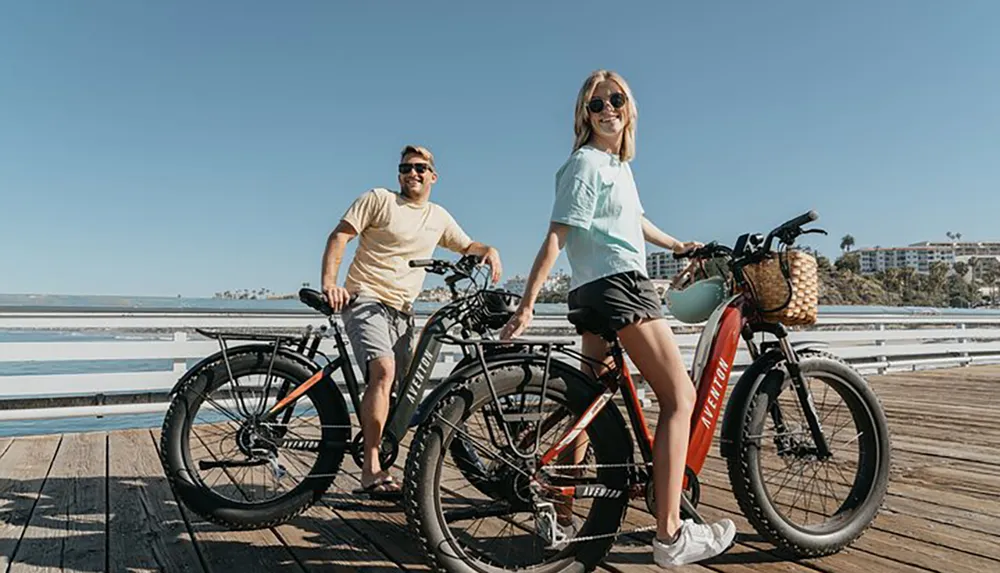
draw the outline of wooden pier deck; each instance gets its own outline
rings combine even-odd
[[[349,493],[357,482],[357,469],[349,460],[335,487],[318,506],[288,524],[264,531],[232,532],[201,521],[178,505],[163,477],[156,450],[159,436],[155,429],[113,432],[0,438],[0,571],[131,571],[386,571],[427,569],[405,531],[405,517],[399,508],[389,503],[353,500]],[[738,544],[725,555],[683,571],[737,573],[772,570],[780,573],[890,571],[942,571],[950,573],[1000,571],[1000,366],[981,366],[872,377],[872,382],[886,406],[893,433],[894,459],[891,484],[885,506],[873,528],[851,547],[829,558],[791,562],[773,554],[738,512],[720,459],[714,456],[705,467],[701,509],[708,519],[728,515],[738,523]],[[654,571],[648,536],[636,535],[621,539],[602,568],[607,572]],[[629,521],[649,523],[652,516],[632,509]]]

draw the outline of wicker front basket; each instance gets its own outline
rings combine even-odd
[[[787,326],[810,325],[816,323],[818,311],[819,285],[817,261],[813,256],[800,250],[789,250],[781,253],[772,255],[763,261],[744,268],[744,273],[751,286],[764,320],[768,322],[778,322]],[[789,278],[791,283],[791,296],[789,299]]]

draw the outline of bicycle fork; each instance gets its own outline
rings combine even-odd
[[[789,373],[792,385],[795,391],[815,446],[817,455],[820,460],[824,460],[830,458],[832,454],[822,429],[819,417],[811,393],[806,385],[799,363],[798,356],[794,349],[788,341],[787,336],[779,336],[779,343],[786,360],[786,367]],[[774,407],[771,412],[776,431],[780,435],[786,434],[787,430],[780,408]]]

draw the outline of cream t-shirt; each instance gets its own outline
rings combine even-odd
[[[459,253],[464,252],[473,242],[443,207],[429,202],[419,205],[407,200],[399,194],[383,188],[375,188],[361,195],[346,212],[342,218],[358,232],[359,243],[345,281],[345,287],[350,293],[375,297],[387,305],[405,312],[412,312],[412,303],[418,296],[427,272],[422,268],[409,268],[409,260],[430,258],[438,245]]]

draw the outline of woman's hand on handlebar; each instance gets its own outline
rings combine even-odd
[[[350,299],[350,294],[346,288],[334,285],[323,285],[323,291],[332,310],[336,313],[341,311],[348,303]]]
[[[687,242],[677,242],[674,246],[672,250],[675,255],[682,255],[690,253],[695,250],[704,246],[702,243],[695,241],[689,241]]]
[[[501,340],[507,340],[515,338],[525,331],[530,324],[533,313],[533,309],[519,306],[517,310],[508,322],[501,330],[499,336]]]

